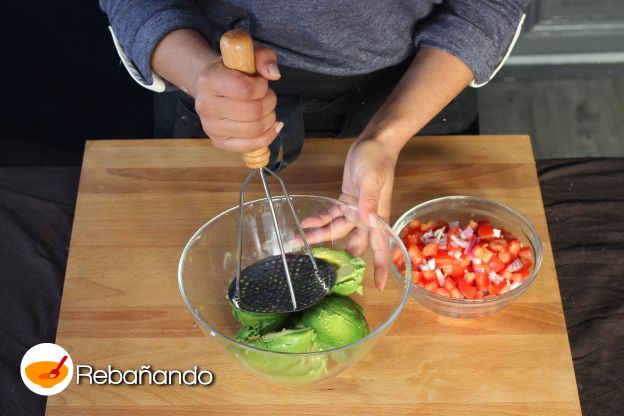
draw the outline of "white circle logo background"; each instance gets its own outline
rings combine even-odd
[[[66,388],[72,381],[74,368],[72,359],[64,348],[52,343],[42,343],[34,346],[28,350],[22,359],[20,369],[21,376],[24,383],[30,390],[37,394],[47,396],[58,394]],[[25,372],[25,368],[32,363],[43,361],[54,361],[59,362],[66,354],[68,357],[64,364],[68,369],[68,373],[64,380],[57,384],[49,388],[45,388],[32,382],[27,376]]]

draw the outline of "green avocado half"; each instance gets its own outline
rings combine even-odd
[[[241,328],[237,334],[235,339],[246,339],[263,335],[269,332],[282,329],[289,316],[289,313],[255,313],[242,310],[230,303],[233,317],[241,324]]]
[[[321,355],[300,356],[296,354],[279,355],[266,353],[261,351],[245,350],[238,347],[235,354],[246,366],[267,376],[278,381],[294,383],[302,383],[316,380],[324,374],[326,370],[327,357]],[[320,351],[316,339],[316,333],[310,328],[299,328],[297,329],[287,329],[277,332],[272,332],[262,336],[240,341],[257,348],[277,352],[300,353]]]
[[[332,249],[325,247],[314,247],[312,250],[313,256],[326,261],[336,268],[336,281],[330,293],[344,296],[348,296],[354,293],[363,294],[363,288],[362,283],[364,279],[365,267],[365,263],[363,259],[352,255],[342,250]]]
[[[352,343],[364,337],[368,334],[368,325],[361,306],[349,298],[338,296],[328,296],[316,304],[305,310],[299,322],[299,326],[312,328],[316,334],[316,341],[322,350],[327,350],[344,346]]]

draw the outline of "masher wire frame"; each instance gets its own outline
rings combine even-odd
[[[288,193],[284,182],[278,175],[268,168],[264,167],[259,169],[252,169],[242,184],[239,195],[239,216],[237,246],[238,251],[237,268],[234,297],[230,291],[229,295],[230,299],[235,306],[241,309],[259,313],[276,312],[294,312],[310,306],[328,294],[335,280],[335,272],[332,268],[325,264],[320,268],[314,256]],[[273,225],[280,251],[280,256],[289,292],[291,308],[286,310],[285,306],[277,311],[272,304],[273,309],[269,308],[258,308],[254,310],[246,309],[241,294],[241,286],[243,239],[244,195],[246,188],[257,172],[259,173],[269,206]],[[287,257],[284,247],[270,188],[267,181],[267,174],[276,179],[280,186],[301,239],[307,256],[313,269],[313,275],[317,282],[317,285],[305,285],[307,291],[304,302],[298,302],[289,267],[289,258],[293,267],[297,267],[296,273],[307,265],[298,260],[291,254]],[[267,302],[272,296],[266,296]],[[301,273],[306,277],[306,270]]]

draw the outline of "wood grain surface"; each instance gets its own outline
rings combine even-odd
[[[177,267],[181,251],[190,236],[211,217],[236,204],[239,187],[247,171],[239,156],[213,149],[207,140],[88,141],[84,159],[56,342],[69,351],[75,364],[90,364],[99,368],[137,369],[145,364],[164,369],[186,369],[198,364],[215,372],[215,384],[209,387],[167,386],[101,386],[73,383],[61,394],[48,398],[47,415],[256,415],[376,414],[381,415],[580,415],[580,406],[546,221],[529,138],[525,136],[456,136],[452,137],[417,137],[406,146],[397,165],[392,220],[415,204],[435,197],[463,194],[483,196],[505,203],[525,215],[542,237],[545,250],[542,271],[525,296],[496,316],[471,320],[459,320],[436,315],[411,299],[387,336],[360,363],[335,378],[310,386],[287,386],[270,384],[244,371],[200,332],[184,305],[177,288]],[[292,194],[313,194],[335,197],[339,194],[345,154],[351,142],[315,139],[307,141],[301,159],[282,174]],[[263,196],[259,183],[249,187],[248,198]]]

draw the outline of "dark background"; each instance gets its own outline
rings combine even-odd
[[[2,56],[0,60],[0,74],[2,97],[0,116],[0,166],[80,164],[84,139],[133,137],[142,138],[152,136],[152,93],[140,87],[132,80],[119,60],[107,28],[107,19],[95,0],[71,1],[51,1],[35,0],[5,4],[2,13]]]

